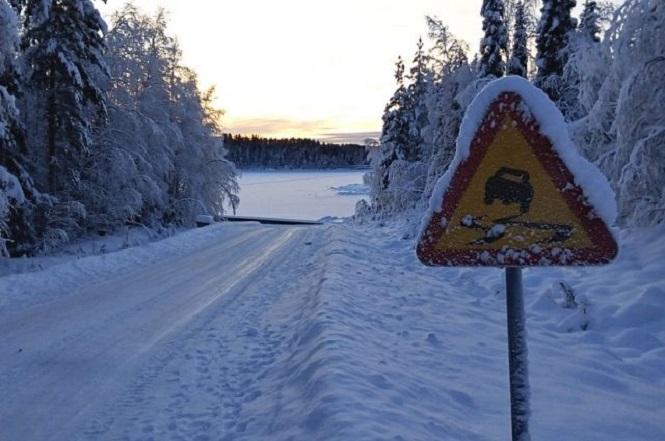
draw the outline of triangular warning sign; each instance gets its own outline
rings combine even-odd
[[[417,255],[424,264],[436,266],[543,266],[606,264],[616,256],[618,248],[610,229],[596,211],[568,167],[560,157],[561,153],[541,131],[541,125],[521,94],[514,91],[502,91],[489,105],[471,142],[467,156],[453,164],[444,179],[448,186],[436,192],[417,247]],[[563,118],[550,101],[560,120],[558,136],[567,136]],[[552,126],[552,118],[546,122]]]

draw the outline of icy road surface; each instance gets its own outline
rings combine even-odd
[[[0,407],[0,438],[16,440],[70,439],[71,432],[94,407],[105,405],[109,425],[119,416],[128,419],[113,431],[127,431],[138,439],[156,429],[163,435],[208,433],[214,420],[213,438],[220,438],[227,430],[242,431],[250,421],[242,421],[240,410],[268,391],[279,404],[279,389],[263,390],[262,377],[274,362],[276,354],[284,351],[298,320],[285,312],[301,311],[319,285],[319,277],[312,273],[312,258],[321,241],[321,231],[307,228],[237,228],[218,243],[212,243],[202,250],[128,273],[105,283],[88,285],[60,299],[13,314],[0,323],[1,346],[0,391],[4,405]],[[82,439],[93,439],[106,428],[101,426],[82,435]],[[294,280],[294,268],[299,268],[298,274],[308,280]],[[268,430],[275,415],[265,415]],[[119,391],[126,391],[126,396],[113,396]]]
[[[42,267],[40,261],[25,262],[36,271],[0,276],[0,441],[278,441],[435,440],[500,441],[510,437],[504,283],[501,269],[426,268],[415,259],[413,238],[398,228],[373,224],[368,227],[340,224],[311,227],[264,226],[256,224],[216,224],[143,246],[101,255],[64,259],[56,266]],[[618,263],[602,268],[524,270],[532,402],[531,432],[533,439],[548,441],[578,439],[586,441],[632,440],[659,441],[665,439],[665,285],[662,274],[664,231],[625,232]],[[565,307],[561,282],[576,292],[578,305]]]

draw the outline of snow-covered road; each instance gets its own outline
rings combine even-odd
[[[150,408],[151,397],[144,393],[145,386],[156,381],[179,382],[179,387],[168,388],[174,393],[164,411],[177,415],[195,395],[198,402],[209,400],[211,407],[192,410],[168,430],[192,434],[214,416],[225,418],[241,430],[244,423],[235,420],[240,406],[262,394],[256,379],[274,360],[275,351],[293,334],[292,317],[264,317],[273,312],[275,303],[307,302],[307,290],[317,287],[293,280],[294,268],[301,268],[303,276],[307,275],[307,263],[312,260],[313,243],[320,240],[321,230],[302,228],[236,228],[219,242],[187,255],[157,263],[103,283],[86,285],[75,292],[48,303],[35,306],[3,318],[0,324],[0,379],[0,394],[11,406],[0,406],[0,438],[18,440],[72,439],[70,432],[97,406],[106,404],[108,416],[131,410],[135,418],[141,418],[141,408]],[[232,352],[232,361],[225,360],[226,369],[213,379],[210,364],[220,360]],[[159,423],[149,412],[140,427],[147,433]],[[111,396],[119,390],[130,390],[129,394],[121,399]],[[83,439],[94,439],[94,430],[83,435]]]
[[[499,268],[426,268],[415,258],[413,237],[397,226],[332,224],[304,227],[225,223],[188,231],[151,244],[100,255],[60,257],[54,267],[43,260],[8,262],[17,269],[0,280],[0,440],[5,441],[248,441],[353,440],[420,441],[439,440],[498,441],[510,438],[504,276]],[[665,438],[665,280],[662,274],[663,230],[623,232],[622,251],[616,263],[602,268],[537,268],[524,271],[532,403],[531,435],[540,440],[580,439],[586,441],[630,440],[659,441]],[[577,305],[572,307],[563,299],[562,282],[575,293]]]

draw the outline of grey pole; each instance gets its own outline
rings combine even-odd
[[[529,402],[530,394],[528,374],[528,366],[524,303],[523,299],[522,268],[518,267],[507,267],[505,271],[506,277],[506,293],[509,357],[510,387],[511,415],[512,441],[531,441],[528,429],[528,422],[530,411],[530,406]]]

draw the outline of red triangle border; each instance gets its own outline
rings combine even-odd
[[[607,264],[617,256],[618,247],[611,232],[605,223],[587,202],[582,190],[575,182],[574,177],[556,152],[550,140],[539,132],[539,123],[533,117],[527,118],[518,110],[522,105],[526,106],[521,96],[514,92],[503,92],[489,107],[472,141],[468,158],[460,162],[444,195],[441,210],[435,212],[421,235],[421,239],[416,248],[417,257],[426,265],[435,266],[579,266]],[[564,189],[562,196],[566,203],[588,234],[592,242],[592,246],[583,248],[560,248],[565,251],[565,257],[552,255],[554,247],[542,247],[540,252],[529,250],[490,249],[480,250],[458,249],[435,249],[436,245],[445,233],[445,227],[440,226],[442,219],[450,219],[470,183],[475,172],[500,129],[499,125],[491,121],[501,121],[507,116],[511,116],[534,152],[540,163],[552,179],[557,189]]]

